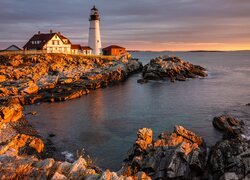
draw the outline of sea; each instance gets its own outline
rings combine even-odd
[[[201,136],[205,139],[208,149],[222,137],[221,133],[215,130],[212,124],[213,117],[225,114],[232,115],[244,121],[248,129],[250,126],[250,106],[246,106],[250,101],[250,51],[214,52],[165,52],[132,52],[132,56],[140,60],[145,65],[153,58],[164,55],[177,56],[184,60],[205,67],[208,73],[208,78],[189,79],[184,82],[177,82],[173,83],[160,81],[150,81],[145,84],[138,84],[137,80],[141,78],[141,73],[135,74],[130,77],[124,82],[106,88],[93,91],[90,94],[74,100],[57,103],[44,103],[26,106],[25,112],[38,111],[36,116],[27,116],[28,121],[37,129],[42,137],[51,140],[56,149],[57,155],[67,160],[71,161],[77,158],[81,153],[85,156],[90,156],[94,163],[103,169],[119,170],[122,164],[123,160],[127,157],[127,153],[135,141],[138,129],[145,127],[153,129],[155,140],[162,131],[173,132],[175,125],[181,125]],[[54,134],[54,137],[49,137],[50,134]]]

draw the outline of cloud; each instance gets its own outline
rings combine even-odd
[[[37,31],[47,32],[51,29],[58,31],[71,38],[74,43],[86,44],[88,36],[88,27],[89,25],[88,18],[90,10],[94,3],[99,8],[101,15],[101,30],[103,42],[106,44],[116,43],[131,48],[143,49],[145,42],[155,48],[158,43],[164,45],[167,50],[169,42],[178,44],[183,43],[202,43],[205,49],[206,44],[217,43],[236,44],[250,44],[250,35],[249,31],[250,27],[250,1],[248,0],[153,0],[130,0],[122,1],[112,0],[100,1],[94,0],[88,1],[76,0],[72,1],[64,0],[45,0],[41,1],[37,0],[1,0],[0,5],[0,49],[14,43],[22,45]]]

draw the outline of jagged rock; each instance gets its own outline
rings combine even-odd
[[[237,138],[228,140],[224,140],[217,143],[216,144],[216,145],[212,147],[209,158],[209,169],[214,179],[217,179],[225,177],[226,177],[233,174],[226,174],[229,173],[233,173],[237,175],[239,179],[242,179],[249,174],[250,170],[250,142],[239,137]]]
[[[38,84],[39,89],[51,89],[55,88],[56,85],[59,79],[59,76],[57,75],[53,76],[52,74],[51,76],[49,75],[47,76],[42,76],[37,82],[37,86]]]
[[[28,94],[33,94],[37,93],[39,89],[37,85],[35,84],[34,84],[30,86],[21,91],[22,92]]]
[[[44,144],[42,140],[38,138],[33,138],[29,144],[29,146],[33,148],[39,153],[41,153],[42,152],[44,148]]]
[[[147,149],[149,145],[151,145],[153,137],[153,131],[151,129],[143,128],[144,129],[139,129],[137,133],[137,139],[135,143],[140,149],[145,150]]]
[[[75,162],[74,162],[69,172],[68,178],[69,177],[71,179],[79,179],[84,177],[84,173],[87,167],[87,162],[81,157]]]
[[[5,97],[20,96],[24,98],[25,104],[31,104],[39,102],[55,102],[68,100],[77,98],[85,94],[89,93],[89,89],[95,89],[107,86],[125,80],[129,75],[142,69],[142,64],[137,60],[130,60],[126,59],[118,60],[92,59],[86,59],[85,57],[79,56],[59,54],[43,54],[39,55],[0,55],[0,97]]]
[[[21,118],[23,115],[23,111],[22,113],[23,107],[19,104],[21,103],[14,103],[9,101],[9,102],[4,103],[6,104],[1,104],[0,107],[0,123],[3,122],[14,122]]]
[[[244,134],[243,128],[244,123],[241,121],[233,117],[223,115],[218,117],[215,117],[213,121],[213,125],[224,133],[224,139],[216,143],[211,149],[208,160],[209,169],[210,175],[211,173],[214,179],[246,179],[249,177],[250,169],[250,142],[248,138]],[[225,136],[226,133],[226,138]]]
[[[49,169],[54,165],[55,161],[54,159],[50,158],[48,159],[46,159],[42,161],[40,161],[34,164],[34,167],[37,167],[39,169],[48,170]]]
[[[162,133],[156,141],[152,141],[152,130],[144,128],[139,130],[137,134],[138,137],[134,145],[131,149],[128,154],[128,158],[124,160],[123,168],[118,172],[126,176],[134,176],[140,171],[144,172],[152,178],[156,179],[185,178],[183,179],[191,178],[195,178],[202,177],[205,167],[206,147],[203,139],[192,132],[187,130],[180,126],[177,126],[172,134]]]
[[[4,154],[8,154],[13,156],[17,156],[19,154],[28,153],[32,150],[34,149],[38,154],[42,152],[44,146],[43,142],[39,139],[35,137],[23,134],[18,134],[11,139],[5,144],[1,147],[0,151],[0,155]],[[34,142],[40,142],[36,144]],[[33,149],[30,149],[31,148]],[[32,152],[33,154],[33,151]]]
[[[57,172],[56,172],[51,179],[52,180],[66,180],[67,178],[63,175]]]
[[[58,167],[56,171],[61,174],[62,174],[66,176],[68,175],[72,166],[72,164],[68,162],[62,162]]]
[[[134,178],[136,180],[151,180],[151,176],[150,178],[145,172],[141,171],[137,173]]]
[[[176,80],[180,81],[184,81],[188,78],[202,77],[206,77],[207,75],[204,68],[200,66],[191,64],[192,63],[186,62],[177,57],[174,57],[164,56],[162,57],[158,57],[154,59],[151,60],[150,63],[146,64],[143,68],[142,72],[143,76],[143,79],[150,80],[168,80],[172,82]],[[144,81],[140,81],[138,82],[142,82]]]

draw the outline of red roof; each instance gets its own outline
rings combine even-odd
[[[80,44],[72,44],[71,47],[71,49],[74,49],[81,50],[81,48]]]
[[[116,49],[124,49],[126,48],[116,45],[113,45],[103,48],[103,50]]]
[[[91,50],[93,49],[88,46],[82,46],[82,48],[81,46],[82,50]]]
[[[46,34],[40,33],[42,34],[38,33],[40,34],[35,34],[25,45],[23,48],[26,49],[34,49],[41,50],[45,44],[47,44],[49,40],[50,40],[55,36],[53,35],[57,35],[63,42],[65,44],[71,44],[71,42],[65,37],[59,33],[50,33]],[[31,42],[33,41],[40,41],[40,43],[39,44],[35,44]],[[63,40],[67,39],[67,43],[64,42]]]

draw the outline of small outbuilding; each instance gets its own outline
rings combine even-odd
[[[92,48],[91,48],[88,46],[82,46],[81,49],[82,49],[82,53],[88,55],[92,54]]]
[[[103,55],[119,56],[125,54],[126,54],[126,49],[123,47],[116,45],[112,45],[110,46],[109,46],[105,48],[103,48]]]
[[[73,54],[77,54],[81,53],[81,48],[80,44],[72,44],[71,47],[71,53]]]
[[[74,44],[72,45],[71,46],[71,53],[74,54],[81,54],[88,55],[92,54],[92,49],[88,46],[82,46],[79,44]]]
[[[22,49],[15,45],[13,45],[9,46],[9,47],[4,50],[6,51],[17,51],[22,50]]]

